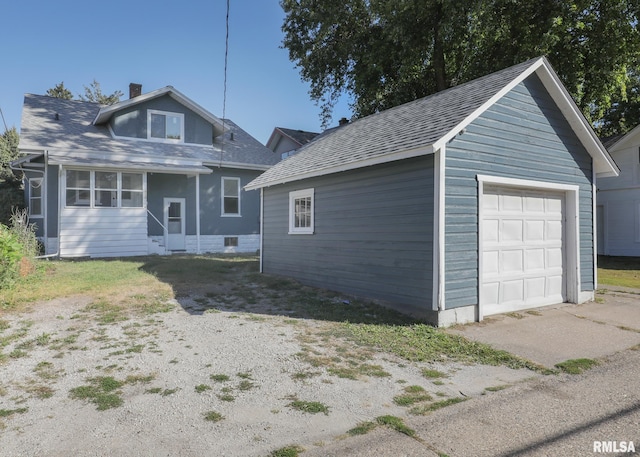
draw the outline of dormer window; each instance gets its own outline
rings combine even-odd
[[[180,113],[175,113],[153,110],[148,110],[148,123],[147,130],[149,139],[160,141],[183,142],[184,140],[184,115]]]

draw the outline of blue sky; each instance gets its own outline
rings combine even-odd
[[[121,100],[128,98],[129,82],[142,83],[144,93],[171,85],[216,116],[222,117],[223,96],[226,0],[184,0],[180,2],[150,2],[146,0],[112,0],[108,2],[88,2],[84,0],[15,0],[3,4],[0,37],[3,63],[0,70],[0,106],[7,125],[19,128],[24,93],[43,94],[61,81],[77,97],[95,79],[100,83],[103,93],[110,94],[117,90],[125,93]],[[287,50],[280,48],[283,36],[281,29],[284,16],[278,0],[230,0],[226,116],[264,144],[276,126],[320,132],[320,108],[308,97],[309,85],[301,81],[299,72],[289,60]],[[336,125],[339,118],[351,116],[346,97],[334,111],[332,125]]]

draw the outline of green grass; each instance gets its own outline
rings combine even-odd
[[[636,257],[620,257],[598,256],[598,281],[600,285],[616,286],[640,289],[640,258]]]
[[[370,421],[366,421],[359,424],[355,427],[347,431],[347,434],[351,436],[363,435],[368,433],[377,427],[379,424]]]
[[[596,360],[584,358],[578,359],[572,359],[556,364],[555,367],[559,369],[563,372],[570,374],[579,374],[599,364]]]
[[[122,392],[121,388],[128,384],[147,383],[154,379],[155,375],[132,375],[127,377],[124,381],[120,381],[110,376],[101,376],[88,379],[89,384],[70,389],[69,398],[87,401],[96,405],[98,410],[101,411],[121,406],[125,402],[121,397]]]
[[[432,397],[426,393],[425,389],[420,386],[414,385],[404,387],[403,394],[395,396],[393,399],[394,403],[400,406],[410,406],[419,403],[432,400]]]
[[[348,323],[343,325],[344,336],[352,339],[358,343],[395,354],[407,360],[417,362],[443,362],[452,360],[490,365],[503,365],[515,369],[524,368],[536,371],[546,372],[545,368],[513,355],[505,351],[495,349],[488,345],[468,340],[461,336],[449,334],[442,330],[423,324],[415,324],[407,326],[380,324],[354,324]]]
[[[211,386],[204,384],[200,384],[195,386],[195,391],[198,393],[202,393],[208,390],[211,390]]]
[[[228,375],[224,374],[212,374],[211,376],[210,374],[210,379],[216,382],[225,382],[230,380],[230,378]]]

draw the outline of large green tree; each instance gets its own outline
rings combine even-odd
[[[329,121],[332,110],[340,96],[346,93],[352,96],[354,117],[361,117],[450,87],[534,57],[546,55],[587,118],[598,126],[607,125],[606,116],[612,107],[619,107],[618,112],[632,113],[629,93],[640,87],[637,69],[640,53],[638,22],[640,0],[565,1],[561,0],[477,0],[471,1],[443,0],[280,0],[285,13],[283,46],[288,49],[290,58],[299,68],[303,79],[311,84],[310,96],[322,107],[323,125]],[[628,119],[615,125],[630,124]]]
[[[19,136],[15,127],[6,130],[0,137],[0,224],[9,225],[13,208],[20,208],[24,207],[24,196],[21,187],[21,176],[16,176],[9,166],[10,162],[18,158],[19,152],[18,148]]]

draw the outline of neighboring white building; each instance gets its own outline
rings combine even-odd
[[[640,125],[623,136],[615,138],[605,144],[610,154],[617,164],[621,171],[619,176],[614,178],[602,178],[598,180],[597,193],[597,236],[598,254],[616,256],[640,256]]]

